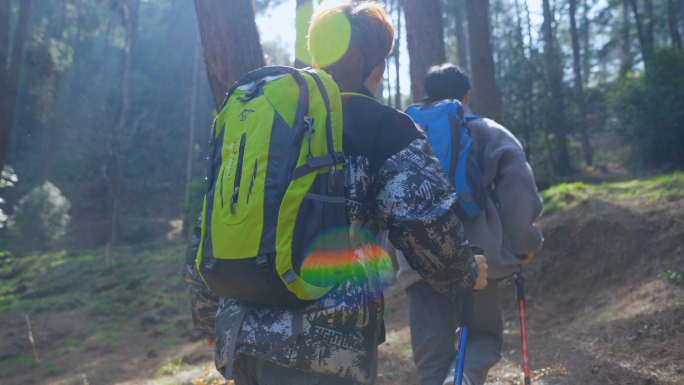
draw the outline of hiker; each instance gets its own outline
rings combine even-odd
[[[483,256],[474,256],[463,234],[462,226],[451,207],[455,199],[455,193],[434,156],[424,135],[408,116],[377,102],[372,96],[383,77],[386,58],[392,49],[394,33],[393,26],[382,7],[374,3],[361,3],[322,10],[313,18],[309,32],[309,50],[316,64],[329,74],[342,92],[358,93],[342,97],[344,166],[343,170],[343,191],[350,232],[358,235],[352,255],[363,277],[348,276],[320,298],[299,305],[279,306],[255,304],[217,296],[208,291],[197,270],[196,257],[202,250],[203,232],[200,226],[196,228],[187,252],[184,276],[191,286],[194,325],[215,349],[216,368],[228,379],[232,377],[237,385],[254,384],[373,384],[377,373],[377,345],[384,341],[382,286],[377,271],[370,267],[379,249],[374,241],[380,232],[388,229],[390,238],[405,254],[406,259],[426,281],[448,298],[457,298],[463,291],[485,287],[487,266]],[[319,135],[319,129],[309,129],[309,137]],[[260,93],[249,91],[242,101]],[[256,115],[252,111],[245,120]]]
[[[503,321],[497,291],[498,282],[514,274],[518,264],[529,264],[535,252],[542,248],[542,232],[532,223],[541,215],[543,206],[537,190],[533,174],[521,145],[515,137],[501,125],[489,119],[476,118],[467,123],[473,143],[471,149],[482,173],[488,196],[484,210],[473,218],[459,214],[469,243],[483,248],[488,264],[488,284],[484,289],[474,293],[474,313],[468,335],[463,384],[484,384],[489,369],[500,360],[503,337]],[[401,251],[397,251],[397,281],[406,292],[408,299],[413,355],[421,385],[445,385],[454,383],[455,361],[457,356],[455,328],[459,326],[453,315],[458,315],[458,304],[435,290],[413,270]],[[453,100],[462,106],[465,117],[473,115],[468,106],[470,99],[470,83],[468,75],[457,66],[445,64],[432,67],[424,78],[424,87],[428,101],[412,108],[427,110],[434,107],[437,102]],[[449,129],[448,123],[445,128],[430,125],[429,130]],[[524,255],[524,260],[517,259],[515,255]]]

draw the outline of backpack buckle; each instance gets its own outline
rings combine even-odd
[[[214,273],[214,267],[215,267],[217,263],[217,259],[209,257],[205,259],[207,263],[203,263],[203,269],[205,274],[210,274],[210,275]]]
[[[236,98],[241,103],[245,103],[259,96],[263,93],[262,88],[266,84],[266,80],[263,79],[256,82],[249,88],[244,97]]]
[[[270,264],[268,260],[268,255],[261,255],[256,257],[255,261],[257,266],[257,270],[262,273],[268,274],[270,271]]]

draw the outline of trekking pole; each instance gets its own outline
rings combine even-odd
[[[462,385],[464,371],[464,367],[468,330],[471,324],[473,313],[473,291],[469,291],[461,295],[460,320],[460,327],[458,349],[458,354],[455,371],[455,384]],[[483,255],[484,251],[479,247],[471,244],[471,248],[474,254]]]
[[[466,344],[468,332],[471,323],[473,310],[473,292],[469,290],[469,292],[462,294],[461,300],[460,323],[460,328],[458,348],[458,355],[456,367],[455,383],[458,385],[462,385],[464,370],[464,365],[466,350]]]
[[[515,273],[515,285],[516,299],[518,303],[519,309],[521,329],[522,350],[523,354],[524,374],[524,383],[527,385],[531,384],[529,365],[527,345],[526,325],[525,321],[524,300],[524,292],[523,288],[524,278],[522,274],[522,265],[518,264],[519,271]],[[527,256],[516,256],[520,259],[525,259]]]

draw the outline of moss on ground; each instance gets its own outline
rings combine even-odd
[[[684,197],[684,172],[677,172],[646,179],[639,179],[623,182],[605,183],[594,185],[579,182],[559,184],[540,192],[545,204],[544,214],[555,211],[566,210],[576,206],[582,202],[594,200],[610,202],[619,202],[639,198],[645,199],[653,204],[662,199],[670,200]]]

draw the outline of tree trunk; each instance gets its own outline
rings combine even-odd
[[[684,0],[680,0],[680,10],[682,23],[684,23]]]
[[[463,0],[458,0],[460,1],[455,2],[455,30],[457,42],[458,62],[460,67],[465,71],[469,71],[468,60],[468,48],[467,41],[464,24],[465,19],[464,14],[465,12],[464,7]]]
[[[524,124],[523,133],[525,145],[524,147],[526,158],[529,162],[530,157],[531,141],[532,115],[530,112],[530,108],[533,103],[533,88],[530,84],[533,78],[532,76],[526,76],[525,83],[524,96],[522,112],[522,120]],[[515,36],[517,41],[520,57],[523,62],[529,63],[531,61],[526,57],[522,18],[519,1],[515,0],[514,4],[516,19],[516,32]]]
[[[403,4],[406,26],[406,31],[410,63],[411,92],[414,101],[419,101],[425,97],[423,86],[423,78],[432,65],[445,63],[445,56],[442,13],[442,5],[441,0],[403,0]]]
[[[156,70],[158,74],[158,80],[156,84],[155,108],[150,123],[147,127],[149,134],[149,143],[154,143],[155,145],[145,151],[145,162],[143,167],[147,170],[147,177],[142,182],[142,192],[138,199],[139,205],[149,205],[155,198],[153,194],[149,194],[150,186],[153,182],[156,173],[159,168],[158,159],[162,150],[166,147],[162,143],[166,138],[164,131],[158,129],[159,117],[162,109],[165,105],[166,99],[163,97],[168,90],[166,86],[169,82],[169,77],[170,67],[177,64],[165,59]],[[164,34],[163,43],[172,45],[173,33],[177,28],[174,24],[169,24]],[[179,5],[179,2],[172,2],[170,13],[173,14]]]
[[[114,174],[112,188],[112,202],[110,208],[109,230],[108,235],[106,257],[106,268],[111,270],[111,263],[110,252],[116,241],[116,236],[117,214],[119,203],[123,160],[126,144],[127,130],[127,125],[129,120],[130,98],[130,81],[132,65],[137,38],[138,20],[140,4],[140,0],[128,0],[128,16],[129,14],[127,37],[127,51],[124,63],[124,72],[122,84],[122,94],[121,98],[122,102],[118,126],[113,135]]]
[[[528,131],[531,135],[535,128],[536,122],[535,118],[536,114],[535,107],[535,96],[534,92],[535,88],[535,77],[537,72],[535,66],[536,60],[532,32],[531,17],[527,0],[524,0],[526,19],[527,34],[529,43],[529,52],[527,89],[528,95],[528,102],[527,100],[529,121],[528,122],[529,127]],[[531,159],[531,153],[532,149],[529,136],[526,139],[527,146],[526,151],[527,159]]]
[[[671,36],[672,46],[680,50],[682,49],[682,42],[681,37],[679,33],[675,8],[674,0],[668,0],[668,20],[670,36]]]
[[[584,97],[582,75],[580,61],[581,63],[579,40],[576,19],[576,0],[569,0],[570,10],[571,34],[572,45],[575,94],[578,107],[581,138],[582,155],[586,166],[592,166],[592,158],[591,147],[587,130],[586,113],[586,105]]]
[[[622,9],[622,21],[621,56],[620,78],[624,78],[626,74],[632,71],[633,63],[631,49],[631,41],[629,4],[629,0],[623,0]]]
[[[23,51],[31,8],[31,0],[22,0],[20,4],[18,19],[13,41],[11,55],[8,61],[11,20],[11,0],[0,0],[0,42],[0,171],[3,168],[12,126],[17,95],[18,84]]]
[[[489,11],[489,0],[466,0],[465,5],[468,23],[469,41],[469,48],[471,63],[473,90],[471,100],[479,115],[499,121],[501,114],[495,79],[495,71],[492,48],[490,38]]]
[[[547,70],[549,95],[551,99],[551,110],[549,116],[551,123],[555,125],[554,133],[557,141],[556,162],[561,171],[567,171],[570,167],[567,143],[567,135],[565,131],[563,115],[563,85],[562,80],[563,72],[561,64],[558,59],[558,54],[555,47],[555,37],[552,24],[554,21],[554,17],[551,11],[549,0],[543,0],[542,4],[543,8],[544,20],[542,26],[545,44],[545,58]],[[547,118],[547,127],[549,122]]]
[[[645,8],[645,14],[642,18],[642,15],[639,11],[638,0],[630,0],[636,23],[642,55],[645,67],[648,67],[653,51],[653,43],[654,39],[653,32],[653,9],[651,0],[644,0]]]
[[[251,0],[195,0],[195,6],[199,24],[208,78],[217,111],[221,108],[225,96],[231,85],[245,74],[264,65],[264,59],[255,22],[253,5]]]
[[[11,0],[0,0],[0,73],[0,81],[5,81],[10,46],[11,24]],[[2,87],[0,91],[4,90],[6,88]],[[4,86],[6,84],[2,83],[0,85]]]
[[[581,27],[582,34],[583,52],[582,62],[583,82],[584,88],[587,89],[588,87],[589,78],[591,74],[591,63],[592,51],[590,43],[590,25],[588,17],[589,11],[590,6],[587,0],[583,0],[583,11]]]
[[[70,87],[69,88],[69,110],[71,116],[79,116],[80,104],[80,86],[81,68],[82,52],[83,46],[81,40],[81,34],[82,24],[80,11],[76,11],[76,25],[75,40],[73,44],[74,48],[73,61],[73,73]]]
[[[296,0],[296,30],[295,53],[295,61],[294,66],[297,68],[303,68],[311,66],[312,62],[312,59],[307,47],[308,43],[308,31],[310,22],[313,15],[313,4],[312,0]]]
[[[186,177],[185,184],[184,205],[188,205],[189,190],[192,179],[193,158],[194,152],[194,135],[195,131],[196,109],[199,78],[199,68],[201,43],[199,40],[195,48],[193,68],[192,82],[190,98],[190,114],[188,134],[188,140],[186,164]],[[185,218],[185,220],[193,220],[193,218]]]
[[[391,95],[391,91],[389,75],[389,71],[386,70],[383,75],[383,79],[380,83],[377,90],[375,97],[379,100],[383,100],[385,104],[391,107],[392,99],[390,96]],[[389,97],[385,98],[385,88]]]
[[[46,127],[47,131],[44,140],[44,155],[41,173],[41,178],[43,182],[49,179],[52,169],[57,122],[58,116],[57,117],[58,107],[59,93],[61,86],[61,82],[57,80],[52,82],[52,97],[54,101],[54,110],[51,117],[49,126]],[[60,23],[58,29],[55,34],[57,40],[64,40],[64,30],[66,22],[66,12],[68,0],[62,0],[62,5]]]
[[[549,138],[548,118],[549,112],[548,105],[543,112],[542,119],[542,124],[547,161],[547,165],[549,174],[549,180],[550,184],[553,185],[556,183],[556,173],[552,155],[551,144]]]
[[[395,108],[399,110],[403,110],[402,105],[402,101],[400,81],[400,46],[402,39],[401,31],[402,29],[402,25],[401,21],[402,17],[402,5],[401,0],[396,0],[397,20],[397,37],[394,46],[394,52],[393,52],[395,68],[396,79],[395,90]]]
[[[653,4],[652,0],[644,0],[645,18],[644,23],[646,43],[647,43],[651,54],[652,55],[655,48],[654,43],[655,43],[654,36],[654,32],[655,20],[653,10]]]

